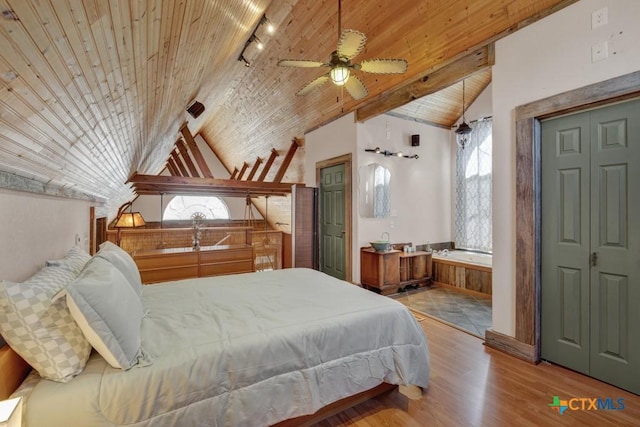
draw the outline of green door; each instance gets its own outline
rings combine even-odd
[[[320,198],[321,202],[320,235],[320,270],[330,275],[343,280],[346,278],[345,263],[345,249],[346,245],[345,238],[345,167],[344,163],[320,169]]]
[[[634,100],[590,111],[542,122],[542,216],[541,223],[542,357],[636,393],[640,393],[640,334],[636,331],[640,324],[640,101]]]

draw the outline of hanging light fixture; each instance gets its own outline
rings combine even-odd
[[[462,116],[463,120],[461,124],[457,128],[455,132],[456,134],[456,140],[459,146],[464,149],[469,140],[470,134],[472,132],[472,128],[466,123],[465,114],[465,82],[464,78],[462,82],[463,84],[463,111]]]
[[[343,86],[349,80],[350,72],[349,68],[345,66],[340,66],[333,68],[330,72],[330,76],[333,83],[338,86]]]

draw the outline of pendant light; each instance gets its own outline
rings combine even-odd
[[[465,116],[465,81],[464,78],[462,82],[463,84],[463,111],[462,116],[463,120],[461,124],[457,128],[455,132],[456,134],[456,140],[458,145],[463,149],[464,149],[469,140],[470,134],[472,132],[472,128],[466,123]]]

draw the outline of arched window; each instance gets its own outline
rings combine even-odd
[[[492,252],[492,120],[483,120],[476,123],[471,134],[469,142],[463,149],[458,146],[456,166],[456,202],[455,225],[455,242],[456,248],[467,249],[483,252]]]
[[[175,196],[166,207],[163,213],[163,220],[187,220],[191,219],[191,215],[196,212],[200,212],[204,214],[207,219],[230,219],[229,210],[226,204],[221,198],[214,196]]]

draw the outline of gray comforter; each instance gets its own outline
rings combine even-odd
[[[48,426],[266,426],[286,419],[311,413],[332,402],[375,386],[382,382],[427,387],[429,374],[427,342],[422,329],[404,306],[397,302],[312,270],[292,269],[210,278],[186,280],[144,287],[142,298],[147,314],[142,323],[143,346],[153,358],[153,365],[124,371],[111,368],[99,355],[93,354],[84,372],[66,385],[40,379],[26,400],[25,425],[29,427]]]

